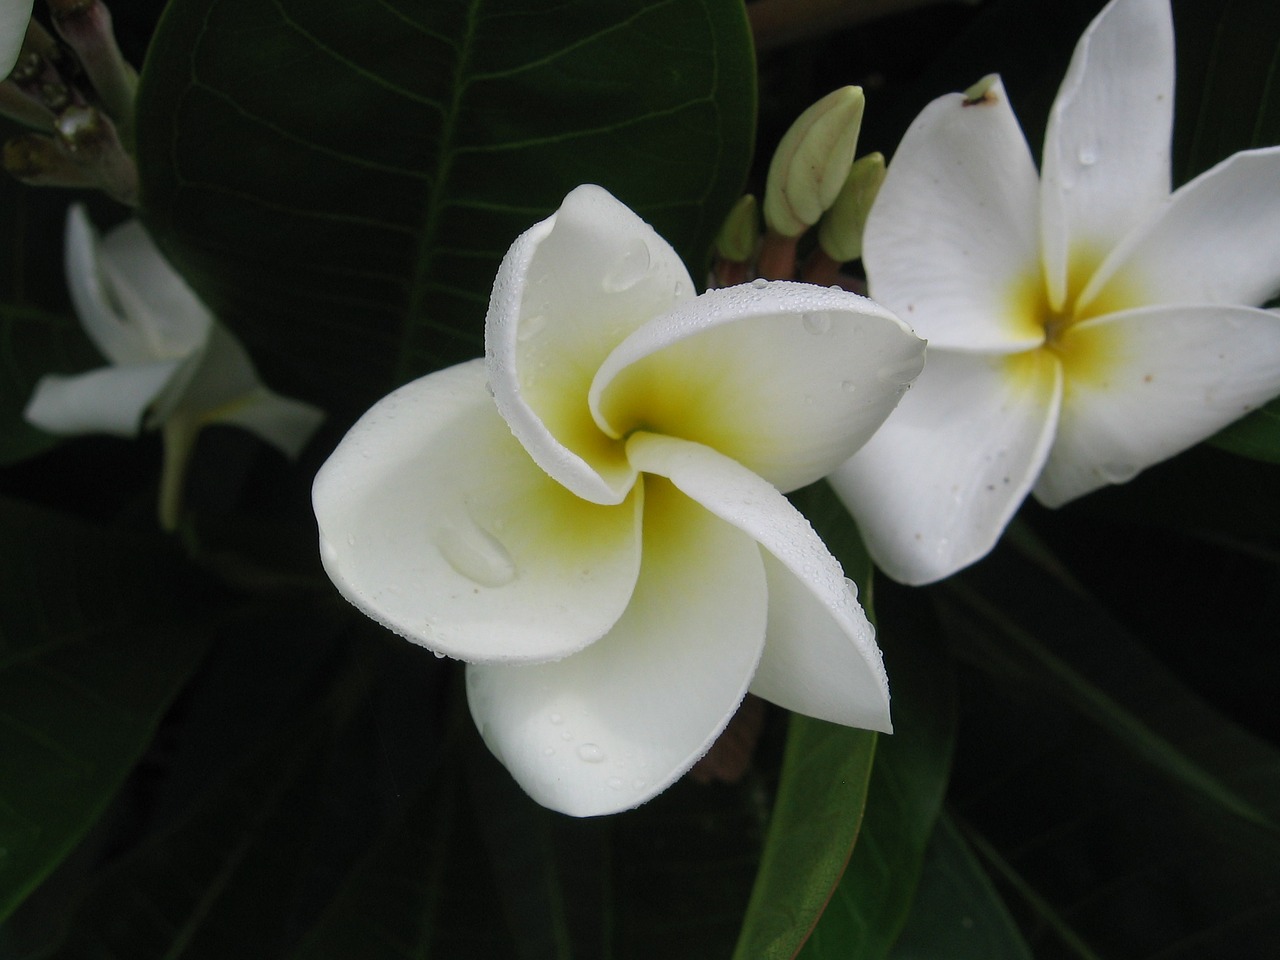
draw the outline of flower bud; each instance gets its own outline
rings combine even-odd
[[[721,259],[736,262],[747,262],[753,257],[759,234],[758,219],[758,203],[754,195],[746,194],[737,201],[726,218],[715,240],[715,252]]]
[[[858,259],[862,251],[862,238],[868,214],[884,179],[886,170],[883,155],[877,152],[863,157],[854,162],[842,189],[821,222],[819,229],[819,243],[822,250],[833,260],[840,263]]]
[[[783,137],[772,160],[768,174],[764,203],[764,218],[769,229],[785,237],[797,237],[816,222],[835,199],[848,174],[854,156],[864,108],[864,97],[861,88],[848,85],[829,94],[803,112]]]

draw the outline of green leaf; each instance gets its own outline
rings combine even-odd
[[[936,629],[914,595],[882,591],[879,639],[884,652],[893,698],[894,734],[879,738],[862,828],[845,873],[799,956],[803,960],[869,960],[886,957],[910,911],[927,846],[947,786],[956,731],[955,705],[950,658],[937,642]]]
[[[413,376],[479,355],[488,296],[500,257],[519,233],[554,210],[568,190],[584,182],[600,183],[651,221],[700,276],[714,231],[742,185],[751,146],[754,105],[754,61],[742,5],[736,0],[528,0],[499,6],[472,0],[425,3],[378,0],[174,0],[165,11],[143,74],[139,96],[138,138],[144,217],[193,285],[247,343],[272,387],[350,415]]]
[[[5,500],[0,502],[0,581],[6,589],[0,624],[0,918],[8,914],[63,858],[94,823],[148,744],[162,715],[203,655],[209,636],[198,620],[183,570],[166,542],[108,534],[68,518]]]
[[[101,361],[76,323],[64,317],[29,308],[5,306],[0,308],[0,465],[12,464],[45,451],[58,442],[57,438],[27,424],[22,415],[37,381],[45,373],[70,373],[83,371]]]
[[[864,813],[877,736],[874,732],[847,728],[799,715],[792,716],[779,788],[754,888],[734,955],[735,960],[788,960],[796,956],[830,898],[857,841]]]
[[[942,956],[950,960],[1032,960],[1032,955],[1004,904],[981,865],[971,852],[949,816],[944,812],[938,819],[926,853],[916,898],[901,934],[889,955],[892,960],[936,960]]]
[[[1280,398],[1276,398],[1246,417],[1230,425],[1213,437],[1210,442],[1219,447],[1239,455],[1280,465]]]
[[[1260,945],[1280,943],[1280,893],[1273,882],[1280,865],[1280,754],[1212,709],[1176,679],[1042,554],[1018,556],[1006,547],[937,591],[955,649],[975,669],[965,710],[968,748],[958,755],[950,801],[964,824],[965,836],[1014,910],[1036,956],[1210,958],[1253,955]]]

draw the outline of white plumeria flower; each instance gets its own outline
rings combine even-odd
[[[470,710],[488,746],[536,801],[572,815],[598,815],[635,807],[669,786],[706,752],[749,690],[782,706],[842,724],[889,731],[888,688],[874,636],[850,582],[807,522],[780,493],[817,480],[845,459],[881,422],[923,364],[923,345],[900,320],[864,298],[807,284],[759,282],[697,295],[679,256],[647,224],[598,186],[583,186],[514,243],[499,268],[486,323],[486,358],[445,369],[406,385],[377,404],[355,425],[316,478],[313,494],[325,567],[344,595],[368,615],[436,653],[466,660]]]
[[[966,95],[947,95],[929,104],[904,136],[866,227],[865,260],[872,295],[906,319],[930,343],[926,371],[881,431],[830,479],[857,518],[872,555],[889,576],[914,585],[943,578],[988,553],[1028,492],[1055,507],[1105,484],[1118,483],[1193,445],[1280,392],[1280,320],[1258,306],[1280,291],[1280,148],[1239,152],[1170,195],[1170,146],[1174,69],[1172,25],[1167,0],[1114,0],[1098,15],[1079,43],[1050,115],[1040,176],[998,78],[989,77]]]
[[[20,53],[32,12],[33,0],[0,0],[0,80],[6,78],[13,69]]]
[[[112,365],[75,376],[45,375],[38,383],[24,414],[29,423],[58,435],[101,433],[133,438],[142,429],[162,429],[165,443],[165,463],[161,486],[160,512],[163,525],[170,530],[176,525],[183,474],[197,434],[205,425],[220,423],[244,427],[291,457],[296,456],[323,419],[323,411],[303,402],[279,396],[264,387],[242,345],[215,319],[163,256],[140,223],[130,220],[100,239],[80,205],[69,210],[66,240],[66,270],[72,301],[86,333]]]

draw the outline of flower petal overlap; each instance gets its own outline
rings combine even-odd
[[[679,778],[710,747],[749,690],[796,710],[838,722],[888,731],[888,687],[871,626],[834,558],[782,492],[818,479],[849,456],[888,414],[923,364],[923,343],[893,314],[857,295],[800,284],[764,282],[697,295],[678,256],[649,226],[600,187],[583,186],[570,193],[556,213],[517,238],[499,269],[486,322],[486,357],[414,380],[374,406],[352,429],[317,476],[313,493],[325,567],[342,593],[362,610],[413,642],[466,662],[470,709],[487,744],[529,794],[548,807],[581,816],[610,813],[643,803]]]

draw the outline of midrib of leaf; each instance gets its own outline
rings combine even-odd
[[[954,596],[997,627],[1004,635],[1048,670],[1051,675],[1074,693],[1083,712],[1104,728],[1114,732],[1139,754],[1239,817],[1270,832],[1277,832],[1277,826],[1268,815],[1240,796],[1230,787],[1206,771],[1176,746],[1088,681],[982,596],[953,580],[949,585]]]
[[[472,0],[467,5],[466,31],[458,47],[451,87],[451,99],[443,115],[434,176],[428,198],[425,221],[419,242],[415,273],[413,277],[394,375],[394,385],[398,386],[410,378],[409,366],[418,318],[422,316],[434,261],[440,216],[453,163],[457,120],[461,111],[465,88],[465,80],[472,58],[482,0]]]

